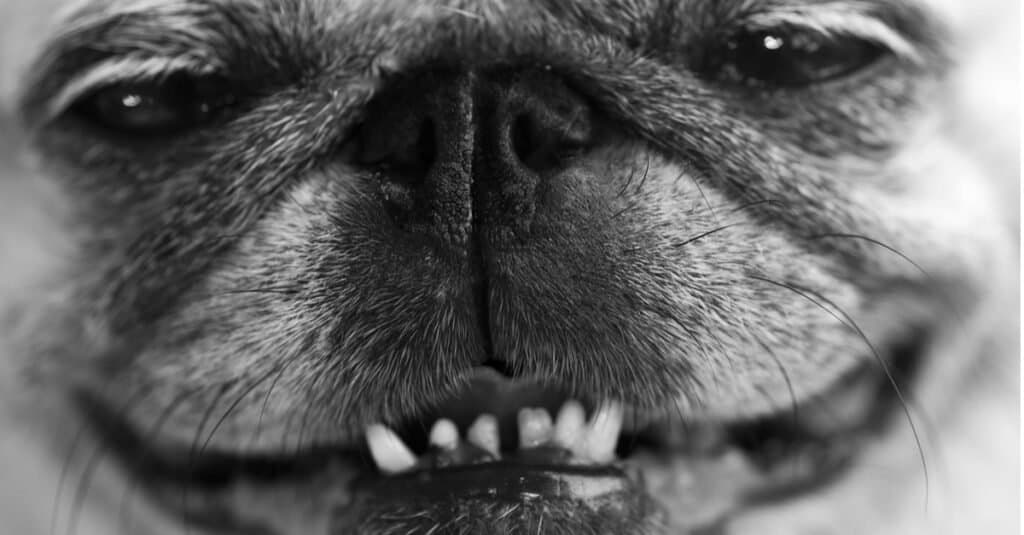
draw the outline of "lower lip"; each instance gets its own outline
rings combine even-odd
[[[594,466],[525,464],[521,462],[501,460],[490,462],[419,471],[395,476],[364,476],[352,484],[352,499],[341,516],[332,516],[330,534],[353,533],[352,527],[383,518],[398,525],[417,524],[427,533],[432,526],[459,527],[454,531],[440,530],[444,533],[476,533],[478,528],[467,528],[467,519],[490,518],[494,526],[510,521],[517,526],[535,526],[538,533],[545,520],[551,521],[567,514],[574,519],[591,519],[578,526],[597,525],[610,518],[623,519],[640,524],[655,516],[660,509],[652,500],[640,481],[629,476],[621,467],[613,465]]]
[[[532,465],[506,461],[495,461],[480,464],[455,466],[441,469],[425,470],[397,476],[381,477],[366,477],[355,482],[354,488],[356,495],[376,503],[390,501],[408,504],[428,501],[435,504],[440,500],[457,500],[483,498],[496,502],[518,503],[524,500],[571,500],[593,504],[626,503],[639,494],[640,489],[621,468],[614,466]]]

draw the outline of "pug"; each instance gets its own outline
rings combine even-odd
[[[1018,240],[1014,75],[1010,62],[1015,24],[1008,1],[966,5],[938,0],[610,0],[293,0],[6,0],[0,10],[0,167],[3,204],[0,513],[5,532],[24,534],[727,534],[1014,533],[1018,526]]]

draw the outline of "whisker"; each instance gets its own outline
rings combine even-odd
[[[50,535],[55,535],[57,528],[63,489],[67,480],[72,464],[74,464],[74,458],[86,435],[87,425],[83,422],[79,427],[74,436],[68,449],[68,453],[65,457],[59,477],[51,511],[51,518],[49,530]]]
[[[216,292],[203,293],[201,297],[212,298],[233,295],[253,294],[258,295],[295,295],[300,292],[295,288],[285,288],[266,287],[262,288],[245,288],[224,290]]]
[[[677,248],[681,248],[718,233],[743,224],[744,223],[729,223],[731,224],[722,225],[687,239],[681,242],[672,244],[672,247]]]
[[[309,425],[308,420],[313,412],[312,407],[313,403],[303,408],[298,424],[298,431],[296,434],[294,454],[295,456],[299,455],[304,447],[305,434]]]
[[[108,449],[101,442],[97,441],[96,447],[86,462],[74,494],[68,520],[67,535],[72,535],[77,532],[78,522],[89,490],[90,490],[96,470],[108,452]]]
[[[255,430],[250,440],[250,449],[255,448],[257,442],[262,432],[262,427],[264,418],[269,402],[271,396],[279,381],[287,370],[289,362],[294,362],[295,358],[279,366],[275,374],[263,399]]]
[[[925,490],[925,504],[926,510],[929,499],[929,490],[930,484],[928,467],[922,442],[906,399],[892,372],[870,340],[856,322],[841,308],[832,301],[814,290],[797,286],[793,284],[776,281],[756,275],[747,275],[749,278],[791,291],[820,308],[855,333],[866,345],[884,374],[899,402],[906,418],[917,448],[923,471]],[[832,307],[834,311],[825,306],[822,301]]]
[[[211,429],[198,452],[200,456],[205,452],[213,437],[218,430],[229,416],[248,395],[267,380],[269,380],[277,371],[276,367],[265,373],[242,390],[242,391],[228,407]]]
[[[160,432],[175,410],[191,396],[201,391],[198,387],[183,392],[176,396],[159,414],[151,427],[143,436],[143,443],[151,443]],[[141,476],[137,473],[127,484],[119,509],[118,520],[119,532],[133,533],[129,521],[131,498],[141,483]],[[145,449],[138,461],[143,463],[153,457],[153,451]],[[125,527],[130,528],[125,531]]]
[[[59,477],[57,490],[55,494],[51,518],[51,523],[49,533],[56,534],[59,516],[60,502],[62,498],[62,490],[70,471],[74,455],[89,435],[89,426],[87,422],[81,422],[74,436]],[[135,395],[130,396],[117,410],[115,414],[124,415],[149,394],[149,388],[140,388]],[[90,455],[87,465],[94,462],[95,453]],[[69,517],[69,529],[73,522]]]
[[[793,384],[787,370],[781,361],[772,349],[760,339],[756,339],[757,342],[773,361],[784,379],[791,401],[792,422],[795,426],[799,421],[799,405]]]
[[[649,155],[646,161],[644,170],[640,175],[640,179],[635,189],[638,191],[642,189],[648,178],[650,170],[651,162]],[[608,221],[613,221],[628,212],[634,209],[638,204],[638,200],[634,200],[612,215]],[[636,172],[631,172],[628,177],[620,192],[615,198],[618,199],[624,197],[628,189],[632,186],[634,177],[636,176]]]
[[[687,173],[691,181],[696,187],[705,205],[708,209],[715,223],[715,224],[722,225],[714,206],[710,202],[703,188],[700,184],[700,181],[693,174]]]
[[[777,205],[784,206],[792,203],[782,199],[772,198],[766,198],[747,202],[730,208],[730,210],[726,213],[731,214],[744,211],[762,205]]]
[[[807,236],[804,238],[808,240],[833,239],[841,239],[860,240],[881,248],[895,255],[909,264],[923,275],[931,284],[933,288],[940,292],[945,303],[960,324],[964,325],[967,323],[962,311],[958,309],[955,300],[951,298],[947,293],[942,291],[944,287],[933,275],[903,252],[892,246],[875,238],[864,235],[852,233],[824,233]]]
[[[217,393],[206,409],[196,429],[188,455],[187,472],[187,476],[183,481],[181,492],[182,520],[184,528],[186,533],[191,533],[191,526],[188,515],[188,491],[192,485],[191,481],[199,452],[198,448],[200,438],[215,409],[233,384],[232,382],[228,382],[221,385]]]

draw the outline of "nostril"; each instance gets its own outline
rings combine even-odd
[[[533,167],[537,149],[534,145],[535,141],[531,132],[530,120],[527,115],[523,114],[518,116],[512,123],[509,135],[513,152],[519,160],[529,167]]]
[[[409,119],[396,121],[370,119],[360,127],[358,135],[359,142],[355,160],[359,165],[385,172],[391,181],[412,185],[422,182],[437,158],[437,143],[435,123],[430,117],[422,117],[413,124]]]
[[[500,69],[472,72],[449,71],[441,68],[393,78],[366,105],[359,123],[339,150],[341,158],[366,172],[366,185],[384,210],[382,215],[404,231],[431,235],[446,243],[465,248],[476,233],[487,228],[488,240],[507,240],[530,231],[537,203],[547,201],[542,183],[578,163],[583,155],[603,143],[607,129],[596,105],[556,74],[526,69]],[[506,367],[494,366],[505,374],[511,373]],[[490,228],[501,227],[492,235]]]
[[[422,122],[416,138],[414,156],[414,160],[407,171],[420,177],[425,175],[433,164],[436,158],[438,149],[437,145],[434,121],[427,119]]]
[[[529,108],[515,117],[509,126],[507,133],[509,145],[515,158],[529,169],[540,172],[559,168],[571,158],[593,144],[593,129],[592,120],[587,110],[581,108],[548,110],[541,108]]]

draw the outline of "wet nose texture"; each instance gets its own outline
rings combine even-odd
[[[589,104],[558,77],[548,72],[515,70],[481,74],[475,73],[429,72],[398,81],[373,99],[357,136],[356,162],[377,172],[389,212],[399,226],[409,231],[426,233],[463,250],[475,236],[489,242],[524,239],[537,210],[538,190],[543,181],[566,166],[572,157],[585,151],[594,144],[594,122]]]

